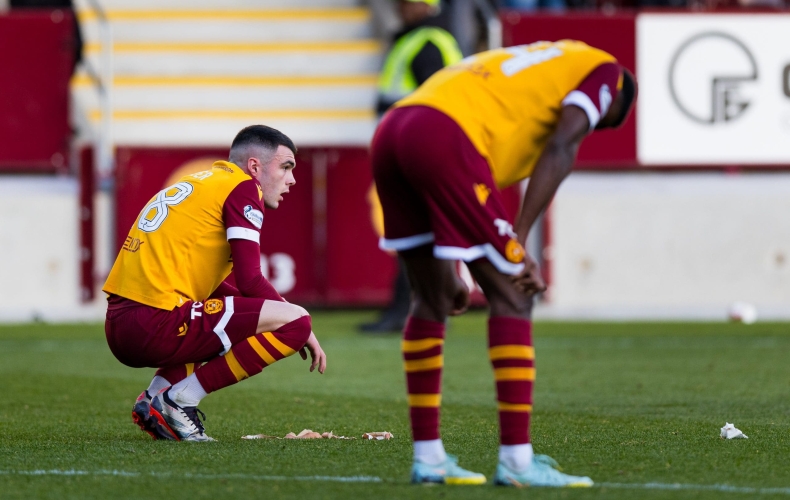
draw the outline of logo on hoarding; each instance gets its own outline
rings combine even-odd
[[[700,124],[711,125],[729,122],[742,116],[750,104],[749,98],[742,93],[745,89],[748,93],[748,84],[756,81],[758,77],[758,69],[753,55],[743,43],[731,35],[719,32],[709,32],[696,35],[682,44],[673,57],[669,72],[669,87],[673,101],[684,115]]]

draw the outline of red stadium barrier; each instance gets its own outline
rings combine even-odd
[[[65,10],[37,11],[15,11],[0,15],[0,115],[0,171],[65,171],[68,166],[68,152],[71,133],[68,120],[69,84],[74,61],[74,25],[71,13]]]

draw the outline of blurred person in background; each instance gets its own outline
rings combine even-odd
[[[567,6],[565,0],[500,0],[500,6],[504,8],[528,11],[534,11],[540,9],[545,9],[553,11],[560,11],[565,10]]]
[[[391,48],[386,57],[378,85],[379,90],[376,108],[377,113],[380,118],[394,103],[413,92],[431,76],[442,68],[460,61],[463,56],[453,35],[443,28],[438,17],[440,10],[440,0],[398,0],[398,13],[404,27],[394,35]],[[399,262],[397,274],[392,286],[392,298],[390,303],[380,316],[378,321],[360,325],[361,331],[371,333],[390,333],[402,330],[409,311],[410,297],[408,278],[402,266]],[[383,235],[383,225],[380,206],[374,186],[369,193],[368,200],[371,205],[371,215],[373,224],[379,236]]]
[[[371,146],[372,169],[384,215],[385,234],[380,247],[396,251],[406,267],[412,291],[412,303],[402,343],[414,452],[411,478],[413,483],[485,484],[486,476],[460,468],[456,458],[446,453],[439,432],[445,323],[448,316],[462,314],[469,306],[469,290],[456,273],[455,260],[464,260],[489,302],[488,353],[494,372],[500,424],[500,448],[494,483],[505,486],[591,487],[592,479],[563,474],[551,458],[533,453],[529,431],[535,371],[531,316],[534,294],[546,290],[536,262],[523,250],[529,231],[573,167],[582,139],[597,130],[618,127],[625,121],[636,98],[636,79],[610,54],[577,41],[565,40],[486,51],[439,72],[385,115],[376,131]],[[514,226],[510,223],[500,189],[531,178]]]

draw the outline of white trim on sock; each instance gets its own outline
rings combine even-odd
[[[521,444],[517,445],[500,445],[499,452],[499,461],[512,470],[516,472],[522,472],[528,468],[531,465],[533,457],[533,449],[532,444]]]
[[[153,397],[158,394],[161,390],[166,388],[170,386],[170,382],[161,376],[155,375],[152,380],[147,390],[150,397]]]
[[[176,384],[168,391],[168,395],[173,402],[183,407],[196,407],[207,394],[194,373]]]
[[[430,465],[437,465],[447,460],[447,456],[441,439],[435,439],[437,440],[414,441],[414,460]]]

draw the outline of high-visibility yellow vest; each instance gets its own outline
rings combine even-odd
[[[425,26],[413,30],[398,39],[386,59],[379,81],[379,93],[386,101],[394,102],[412,93],[419,86],[411,69],[411,65],[414,59],[424,47],[426,43],[431,42],[440,50],[445,66],[453,64],[461,60],[463,56],[454,37],[446,30],[436,27]]]

